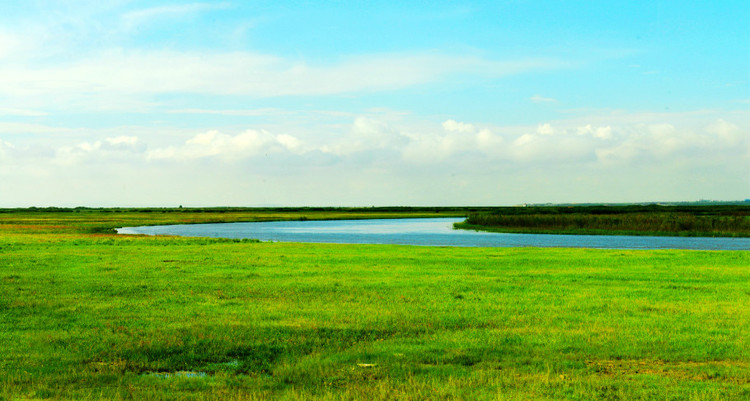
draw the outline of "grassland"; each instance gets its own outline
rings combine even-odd
[[[110,229],[117,226],[194,221],[240,221],[274,219],[351,217],[351,212],[309,211],[210,212],[182,211],[86,211],[77,212],[23,211],[0,213],[0,400],[55,399],[243,400],[262,399],[303,400],[455,400],[747,400],[750,396],[750,252],[657,251],[509,248],[469,248],[261,243],[237,240],[112,235]]]
[[[711,237],[750,237],[750,205],[673,206],[643,205],[631,205],[627,206],[612,206],[504,208],[497,208],[491,211],[471,212],[465,222],[456,224],[456,228],[500,232],[614,235],[696,236]]]

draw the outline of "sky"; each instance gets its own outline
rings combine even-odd
[[[273,206],[479,206],[556,203],[740,200],[750,198],[750,2],[741,1],[416,1],[143,1],[31,0],[0,3],[0,207]]]

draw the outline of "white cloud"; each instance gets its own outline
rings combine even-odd
[[[261,108],[257,109],[235,110],[194,109],[180,109],[167,111],[171,114],[205,114],[216,115],[239,116],[272,116],[293,114],[293,112],[286,110],[274,108]]]
[[[554,135],[556,132],[554,128],[548,123],[543,123],[545,124],[540,124],[537,128],[536,132],[541,135]]]
[[[469,157],[487,162],[543,163],[602,163],[603,167],[617,164],[621,166],[648,163],[662,164],[682,160],[691,163],[690,159],[719,162],[747,158],[750,151],[750,124],[740,118],[731,120],[721,118],[689,124],[668,119],[649,123],[581,124],[581,119],[548,122],[534,126],[509,127],[501,126],[484,126],[453,120],[446,120],[439,124],[394,118],[387,114],[376,113],[355,117],[348,128],[322,124],[316,128],[304,130],[304,140],[292,130],[272,126],[262,129],[250,129],[234,134],[211,130],[185,137],[185,131],[160,130],[129,127],[108,130],[109,135],[99,135],[96,130],[81,131],[29,124],[0,124],[0,133],[19,135],[28,146],[17,148],[15,153],[23,153],[22,149],[39,149],[47,141],[61,142],[66,137],[59,137],[58,133],[77,134],[80,139],[75,145],[59,145],[57,154],[60,159],[74,162],[117,153],[132,158],[136,155],[143,161],[193,160],[205,158],[228,161],[267,156],[301,157],[314,154],[367,162],[383,161],[434,165],[447,162],[457,157]],[[97,136],[101,139],[85,140],[85,135]],[[34,132],[38,139],[33,136],[23,136],[22,132]],[[126,132],[141,132],[139,138]],[[180,143],[175,143],[174,137],[183,138]]]
[[[723,119],[719,119],[705,127],[706,132],[715,135],[718,140],[722,143],[731,146],[733,146],[743,141],[747,142],[750,137],[750,131],[743,131],[738,125],[730,123]]]
[[[331,153],[338,156],[348,156],[359,152],[390,151],[400,149],[409,142],[409,138],[401,132],[401,130],[393,127],[385,121],[369,117],[359,116],[354,121],[348,134],[336,140],[321,146],[320,150],[325,153]]]
[[[21,116],[33,117],[38,116],[44,116],[48,114],[42,111],[23,109],[15,108],[4,108],[0,107],[0,115]]]
[[[720,118],[707,125],[698,121],[685,123],[678,114],[670,118],[667,114],[658,118],[651,116],[653,120],[662,120],[662,122],[640,123],[629,122],[622,116],[611,125],[586,124],[580,125],[580,119],[539,124],[535,129],[530,127],[522,128],[495,127],[483,129],[471,140],[464,140],[459,147],[454,137],[435,135],[430,139],[434,145],[431,149],[418,142],[431,143],[423,137],[418,137],[410,146],[423,149],[425,155],[432,154],[432,160],[440,160],[442,156],[464,151],[476,150],[495,160],[509,160],[525,163],[601,163],[602,167],[617,165],[621,166],[628,165],[634,167],[643,163],[659,165],[666,163],[694,164],[693,160],[699,155],[707,163],[729,162],[726,158],[740,158],[729,163],[738,162],[750,154],[750,130]],[[458,127],[458,123],[450,122],[447,127]],[[462,122],[461,128],[471,126]],[[502,136],[492,132],[505,132]],[[675,119],[679,124],[668,122]],[[739,122],[744,119],[738,114]],[[456,151],[445,151],[449,148]]]
[[[1,140],[0,141],[0,156],[5,156],[9,150],[13,149],[14,147],[11,143]]]
[[[241,52],[212,54],[168,51],[132,51],[112,50],[93,57],[42,67],[35,65],[0,65],[0,84],[8,96],[33,96],[39,101],[60,96],[89,99],[89,103],[99,104],[113,96],[149,96],[158,94],[185,93],[220,95],[276,96],[293,95],[321,95],[394,90],[437,81],[454,74],[481,76],[493,78],[548,68],[560,68],[566,64],[556,60],[528,60],[501,62],[458,55],[418,54],[386,54],[352,57],[332,65],[312,66],[302,62],[259,53]]]
[[[609,167],[618,167],[630,164],[639,158],[644,152],[646,150],[637,144],[630,142],[626,142],[607,147],[594,149],[598,161],[602,166]]]
[[[74,134],[76,130],[69,128],[51,126],[40,124],[19,123],[5,122],[0,122],[0,133],[8,135],[51,134]]]
[[[178,92],[202,92],[208,90],[207,86],[218,85],[215,89],[217,93],[230,92],[232,80],[245,78],[255,70],[268,70],[270,65],[274,65],[277,61],[271,57],[247,54],[229,54],[208,58],[202,55],[167,52],[144,53],[138,52],[124,53],[120,51],[113,51],[96,58],[43,68],[11,67],[2,68],[0,80],[7,92],[19,96],[27,95],[82,94],[91,98],[113,93],[126,94],[148,94]]]
[[[505,151],[503,147],[504,140],[501,136],[495,135],[489,128],[478,128],[472,124],[448,120],[442,123],[443,133],[428,130],[410,135],[410,142],[403,150],[403,157],[405,161],[421,164],[435,164],[443,162],[456,155],[473,153],[479,155],[488,155],[494,157],[502,155]]]
[[[590,123],[586,125],[577,128],[577,133],[580,135],[589,135],[599,139],[605,140],[613,138],[612,127],[608,126],[593,127]]]
[[[299,152],[303,146],[303,142],[297,138],[293,136],[284,134],[276,135],[276,141],[280,144],[286,149],[294,153]]]
[[[580,137],[568,135],[555,135],[530,133],[522,135],[514,140],[509,148],[509,154],[511,159],[519,162],[528,163],[540,163],[544,164],[555,163],[571,163],[584,162],[594,158],[594,145],[589,141]]]
[[[58,148],[55,154],[55,162],[64,165],[69,165],[81,163],[116,162],[120,162],[127,160],[140,162],[141,157],[133,158],[133,155],[140,155],[145,151],[146,147],[137,137],[131,136],[121,136],[119,137],[109,137],[102,140],[90,142],[82,142],[72,146],[66,146]]]
[[[44,151],[44,143],[57,136],[53,127],[42,128],[36,136],[19,137],[12,145],[0,140],[0,171],[6,184],[11,171],[22,172],[27,180],[55,177],[64,182],[70,176],[90,177],[117,174],[138,177],[178,177],[187,170],[202,177],[199,188],[213,187],[212,174],[228,188],[254,176],[255,182],[275,182],[281,195],[283,185],[305,185],[314,182],[318,185],[342,185],[352,191],[368,191],[362,177],[378,181],[379,188],[387,191],[388,183],[402,182],[404,191],[412,183],[412,190],[435,188],[448,183],[477,189],[471,194],[479,196],[492,188],[513,192],[537,186],[565,195],[574,189],[596,193],[606,187],[610,192],[616,188],[608,184],[620,180],[637,186],[628,190],[642,199],[658,199],[662,187],[683,185],[687,194],[699,191],[696,186],[712,193],[722,186],[731,186],[723,194],[736,194],[747,185],[747,167],[750,163],[750,122],[740,114],[716,115],[700,114],[704,117],[686,122],[676,113],[674,118],[664,115],[643,120],[620,117],[605,125],[593,117],[590,124],[581,118],[521,126],[491,126],[456,120],[429,122],[377,113],[357,116],[348,126],[321,125],[307,129],[305,140],[278,125],[229,133],[213,130],[196,133],[182,130],[129,127],[101,131],[87,130],[80,134],[90,138],[55,147],[51,154]]]
[[[663,165],[680,162],[689,165],[698,165],[705,162],[729,164],[750,162],[747,158],[750,154],[746,149],[750,149],[750,131],[741,128],[722,119],[719,119],[709,124],[681,125],[665,122],[661,123],[626,125],[614,128],[610,127],[606,140],[596,151],[600,161],[607,165],[617,164],[654,163]]]
[[[461,123],[454,120],[448,120],[442,123],[443,128],[447,131],[452,132],[468,133],[473,132],[477,129],[471,124]]]
[[[111,137],[104,140],[106,145],[113,148],[126,149],[133,149],[137,148],[140,142],[139,138],[134,136],[119,136],[117,137]]]
[[[154,149],[148,152],[147,159],[152,160],[186,160],[206,158],[216,158],[230,161],[253,157],[265,153],[271,153],[288,152],[292,153],[299,152],[303,144],[296,138],[287,134],[275,135],[265,130],[247,130],[236,135],[223,134],[215,130],[197,134],[182,145]]]
[[[499,149],[503,145],[504,141],[503,137],[494,134],[488,129],[483,129],[478,132],[476,137],[478,145],[480,150],[486,153],[495,153],[492,151]]]
[[[127,28],[132,28],[142,24],[150,22],[157,19],[172,18],[179,18],[194,14],[214,10],[231,8],[231,4],[225,2],[219,3],[212,3],[204,2],[202,3],[197,3],[162,6],[132,11],[123,14],[122,18],[124,23]]]

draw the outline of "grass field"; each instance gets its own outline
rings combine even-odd
[[[750,252],[658,251],[510,248],[458,248],[358,245],[290,244],[195,238],[116,236],[107,231],[116,226],[194,221],[240,221],[303,217],[299,212],[91,212],[67,213],[18,211],[0,214],[0,400],[56,399],[243,400],[261,399],[380,400],[748,400],[750,391]],[[308,218],[347,217],[322,211],[303,214]]]

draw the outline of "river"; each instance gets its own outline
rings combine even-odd
[[[173,235],[195,237],[250,238],[266,241],[321,243],[374,244],[389,244],[437,246],[492,247],[557,247],[623,249],[682,249],[705,250],[750,250],[750,238],[621,236],[530,234],[493,233],[452,229],[453,223],[463,221],[463,218],[412,218],[406,219],[342,220],[310,221],[288,221],[241,223],[221,223],[130,227],[118,228],[119,234]]]

